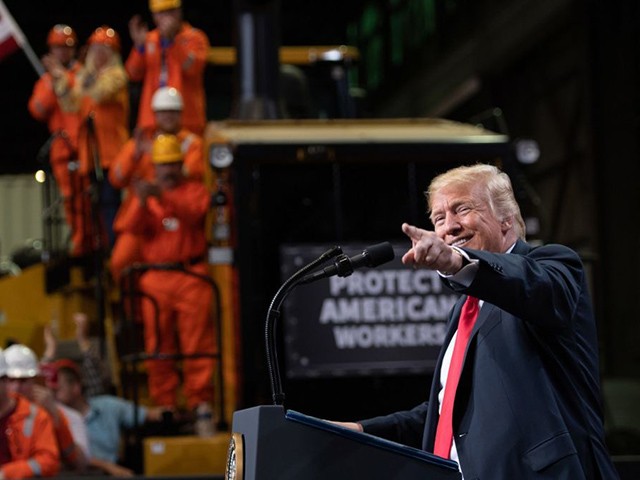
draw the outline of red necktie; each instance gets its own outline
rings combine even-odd
[[[439,456],[445,458],[449,458],[453,439],[452,417],[455,395],[459,380],[465,352],[469,339],[479,311],[479,299],[469,296],[463,306],[461,312],[459,321],[457,334],[446,382],[446,386],[439,420],[437,427],[435,440],[434,453]]]

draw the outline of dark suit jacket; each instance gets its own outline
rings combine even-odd
[[[596,328],[582,263],[575,252],[558,244],[534,248],[519,240],[510,254],[496,254],[484,251],[466,250],[470,257],[479,260],[478,273],[469,287],[451,283],[453,289],[485,300],[469,342],[456,395],[453,417],[453,431],[464,480],[587,479],[614,479],[619,478],[605,448],[601,409]],[[364,431],[432,452],[438,417],[438,397],[442,358],[456,327],[464,295],[452,310],[449,330],[437,364],[429,400],[411,410],[362,421]]]

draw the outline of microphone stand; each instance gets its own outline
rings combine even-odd
[[[268,370],[271,387],[272,397],[274,405],[282,405],[284,401],[284,396],[277,356],[277,349],[275,332],[277,321],[280,316],[280,306],[290,291],[299,283],[301,278],[308,272],[329,259],[341,254],[343,250],[338,246],[334,246],[319,257],[296,272],[282,285],[275,295],[268,309],[265,325],[265,342]]]

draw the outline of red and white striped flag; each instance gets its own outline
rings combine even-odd
[[[0,61],[18,49],[22,48],[38,74],[41,75],[45,72],[41,63],[31,48],[25,36],[18,25],[13,18],[6,7],[3,0],[0,0]]]

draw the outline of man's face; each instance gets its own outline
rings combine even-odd
[[[8,381],[9,391],[19,394],[31,400],[33,397],[33,386],[36,382],[36,378],[10,378]]]
[[[153,13],[152,15],[154,22],[163,38],[173,39],[178,32],[180,28],[182,20],[182,12],[180,8],[173,9]]]
[[[75,56],[75,47],[71,47],[59,45],[51,45],[50,48],[50,53],[61,63],[66,67],[72,61]]]
[[[105,66],[109,61],[113,53],[111,47],[101,44],[94,44],[89,47],[89,51],[88,56],[92,56],[95,68],[99,69]]]
[[[170,190],[176,188],[181,183],[184,178],[182,171],[183,162],[172,162],[174,163],[159,164],[155,164],[156,182],[163,190]]]
[[[501,253],[505,252],[511,245],[512,241],[506,238],[508,228],[506,223],[502,222],[494,215],[488,202],[487,195],[481,183],[472,186],[460,185],[451,185],[441,189],[431,196],[431,219],[435,229],[435,233],[449,245]]]
[[[80,387],[76,383],[72,381],[65,375],[58,375],[57,382],[55,389],[54,389],[56,400],[61,403],[68,406],[72,406],[77,399],[80,393]]]
[[[165,110],[163,111],[155,111],[155,117],[156,123],[158,130],[162,133],[176,134],[180,131],[181,127],[181,119],[182,111],[173,111]]]

